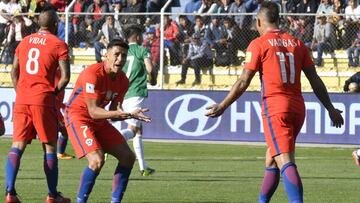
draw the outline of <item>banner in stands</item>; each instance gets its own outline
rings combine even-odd
[[[144,137],[154,139],[209,140],[236,141],[264,141],[261,113],[261,105],[260,94],[257,92],[247,92],[227,109],[222,116],[214,119],[204,116],[207,106],[219,102],[226,96],[227,92],[221,91],[183,91],[151,90],[145,105],[150,108],[149,115],[153,118],[152,122],[148,124],[144,124]],[[297,142],[308,143],[351,144],[360,144],[360,103],[357,94],[334,93],[330,94],[332,100],[335,107],[343,111],[342,115],[345,117],[345,125],[341,128],[336,128],[332,126],[331,121],[325,108],[321,105],[316,97],[313,93],[305,93],[304,97],[306,105],[307,113],[306,119]],[[12,128],[12,112],[15,95],[13,88],[0,88],[0,109],[5,121],[6,130],[6,134],[11,135],[13,131]],[[116,127],[121,129],[121,123],[117,122]],[[66,90],[66,98],[71,92],[71,90]]]

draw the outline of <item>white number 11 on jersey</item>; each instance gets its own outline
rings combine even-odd
[[[287,78],[286,67],[285,63],[286,61],[285,56],[286,55],[289,59],[290,71],[290,83],[293,84],[295,83],[295,70],[294,57],[293,53],[287,52],[286,52],[284,56],[284,53],[282,52],[276,52],[276,54],[279,58],[281,69],[281,74],[283,83],[288,83]]]

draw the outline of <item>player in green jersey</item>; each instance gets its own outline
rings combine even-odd
[[[129,88],[125,96],[124,101],[122,106],[125,111],[131,112],[136,109],[142,108],[144,100],[148,97],[147,82],[147,75],[152,71],[153,67],[149,50],[141,45],[143,39],[142,34],[142,30],[137,27],[131,27],[127,30],[126,34],[129,45],[129,47],[126,65],[123,68],[123,72],[125,72],[129,80]],[[125,121],[128,125],[127,129],[121,130],[122,134],[127,140],[133,138],[133,145],[135,153],[139,163],[139,166],[142,176],[148,176],[156,171],[148,166],[144,158],[144,148],[142,140],[143,129],[142,126],[142,122],[135,119],[129,119]]]

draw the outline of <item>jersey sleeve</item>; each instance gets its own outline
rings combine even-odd
[[[256,41],[252,41],[248,47],[246,53],[245,60],[245,64],[244,68],[251,70],[258,71],[260,67],[261,61],[261,49],[257,42]]]
[[[68,59],[68,47],[66,43],[62,41],[61,41],[58,46],[58,57],[59,61],[69,60]]]
[[[85,99],[86,98],[96,99],[100,97],[100,93],[101,91],[100,86],[100,82],[96,74],[92,72],[83,72],[81,81],[81,85],[83,89],[83,94]]]
[[[314,63],[311,57],[308,49],[304,43],[300,41],[300,47],[303,54],[304,52],[304,57],[302,61],[302,69],[312,67],[314,66]]]
[[[142,47],[141,51],[142,49],[141,53],[142,52],[141,54],[142,58],[145,58],[143,59],[147,58],[151,58],[151,55],[148,49],[149,48],[143,47]]]

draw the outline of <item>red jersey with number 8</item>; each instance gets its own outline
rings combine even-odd
[[[312,67],[314,64],[309,54],[307,47],[299,40],[287,33],[279,30],[273,30],[252,41],[246,51],[245,68],[250,70],[259,71],[262,88],[261,93],[262,97],[262,101],[263,114],[270,116],[277,113],[292,112],[302,111],[304,108],[304,101],[301,92],[301,70],[305,68]]]
[[[54,35],[47,31],[40,31],[24,38],[18,46],[15,53],[19,61],[19,77],[16,89],[16,104],[40,105],[43,106],[55,106],[54,84],[56,71],[59,65],[59,61],[66,60],[68,59],[68,48],[65,42],[61,40]]]

